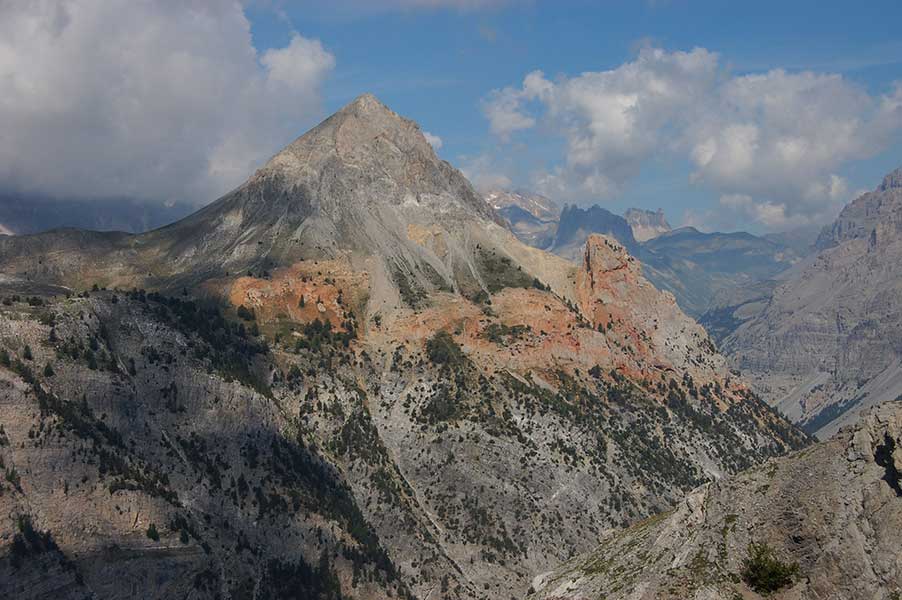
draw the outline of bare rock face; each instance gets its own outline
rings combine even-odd
[[[794,600],[832,598],[855,600],[892,599],[902,594],[902,545],[897,534],[902,516],[902,403],[892,401],[868,412],[855,426],[843,429],[829,441],[785,457],[774,459],[742,474],[703,486],[686,497],[675,509],[605,537],[597,549],[535,579],[533,598],[551,600],[602,598],[613,600],[689,599],[724,600],[762,598],[743,577],[750,544],[766,545],[783,565],[798,565],[794,575],[766,598]]]
[[[899,170],[887,176],[876,191],[865,194],[847,206],[833,225],[825,229],[818,242],[820,252],[793,268],[776,288],[766,306],[731,335],[721,345],[733,364],[756,382],[758,392],[809,431],[825,438],[856,418],[860,410],[902,396],[902,347],[898,342],[902,333],[902,196]]]
[[[631,208],[624,213],[625,218],[629,224],[637,241],[641,243],[654,238],[664,233],[671,231],[671,227],[665,218],[662,208],[655,211]]]
[[[725,373],[724,360],[716,352],[705,330],[680,310],[672,294],[659,291],[643,277],[641,264],[618,242],[605,236],[594,234],[587,239],[583,265],[577,277],[577,297],[581,309],[588,317],[594,327],[603,330],[629,331],[640,355],[664,362],[660,365],[705,381],[714,381]]]
[[[818,249],[826,249],[854,239],[869,239],[873,236],[878,239],[882,235],[892,235],[902,230],[902,206],[897,199],[902,191],[902,169],[897,169],[885,177],[880,185],[874,192],[866,193],[848,205],[833,224],[823,230],[816,243]]]
[[[519,243],[457,170],[437,159],[417,127],[365,95],[282,151],[240,188],[185,220],[141,236],[68,231],[0,239],[0,453],[5,477],[0,498],[0,596],[35,598],[52,589],[62,597],[319,598],[507,599],[527,592],[533,573],[589,550],[606,531],[666,510],[690,489],[809,443],[809,439],[756,398],[725,366],[702,330],[643,278],[635,259],[612,240],[592,236],[579,265]]]

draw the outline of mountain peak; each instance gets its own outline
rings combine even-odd
[[[326,163],[334,163],[335,159],[349,166],[365,170],[369,167],[396,177],[402,174],[398,171],[413,162],[428,163],[434,165],[440,162],[417,123],[396,113],[369,92],[359,96],[315,127],[298,138],[277,154],[264,166],[264,171],[275,171],[294,179],[303,174],[310,175],[313,169],[321,172]]]
[[[900,167],[885,176],[879,188],[879,191],[888,191],[892,189],[902,189],[902,167]]]
[[[663,210],[659,208],[655,211],[634,208],[630,208],[624,213],[624,217],[629,224],[637,241],[642,242],[652,239],[670,231],[672,229],[665,217]]]
[[[865,193],[845,206],[835,221],[823,229],[816,243],[816,249],[823,250],[830,248],[852,239],[868,239],[873,237],[875,231],[880,230],[880,237],[884,237],[891,232],[894,239],[902,230],[902,168],[898,168],[885,176],[880,185],[872,192]]]
[[[371,93],[367,92],[358,96],[344,107],[342,110],[352,109],[359,110],[370,111],[377,110],[396,114],[390,109],[374,95]]]

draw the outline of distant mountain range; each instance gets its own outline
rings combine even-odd
[[[525,191],[509,191],[497,190],[486,194],[485,199],[509,224],[511,229],[520,240],[534,247],[544,249],[553,243],[561,213],[560,207],[553,201],[543,196]]]
[[[196,208],[186,203],[166,204],[158,201],[145,201],[126,198],[84,199],[58,199],[26,194],[0,193],[0,234],[29,234],[62,227],[71,227],[102,231],[119,231],[138,233],[164,226],[187,215]]]
[[[645,274],[658,288],[673,293],[683,310],[697,318],[714,308],[723,294],[732,294],[736,289],[770,280],[796,263],[810,251],[816,231],[801,231],[785,236],[777,234],[762,237],[743,232],[727,233],[704,233],[690,227],[672,230],[661,210],[629,209],[623,217],[597,205],[589,207],[566,206],[558,212],[552,200],[521,191],[516,193],[492,192],[485,197],[498,210],[521,241],[572,260],[578,259],[587,237],[593,233],[602,233],[616,239],[646,266]],[[537,211],[531,198],[540,199],[542,211]],[[716,321],[712,318],[707,321],[718,331]]]

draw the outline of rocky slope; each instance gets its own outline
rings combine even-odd
[[[624,217],[627,221],[631,228],[635,239],[640,242],[644,242],[668,232],[672,229],[665,217],[662,208],[655,211],[641,209],[631,208],[624,213]]]
[[[833,225],[825,229],[818,242],[820,252],[794,268],[776,288],[764,307],[722,342],[735,366],[758,382],[760,392],[792,418],[820,436],[831,436],[841,425],[852,421],[860,409],[902,396],[902,348],[898,343],[902,330],[902,172],[897,171],[887,176],[879,187],[848,205]]]
[[[902,523],[902,402],[891,402],[869,412],[856,426],[844,429],[829,441],[786,457],[774,459],[740,475],[705,485],[687,496],[675,509],[606,536],[597,549],[535,579],[533,599],[560,600],[597,598],[643,600],[647,599],[750,600],[763,597],[792,600],[835,598],[854,600],[889,600],[902,595],[902,549],[897,532]],[[774,558],[786,568],[787,580],[766,587],[758,575],[778,572],[760,560],[747,569],[751,543],[770,549]]]
[[[693,487],[809,442],[730,374],[703,330],[644,279],[636,260],[611,239],[593,236],[576,264],[519,243],[459,172],[436,157],[416,126],[365,95],[289,146],[237,190],[180,223],[141,236],[67,230],[0,240],[0,418],[5,481],[0,499],[0,594],[35,599],[52,591],[60,597],[333,598],[505,599],[526,592],[533,572],[588,550],[603,532],[666,509]]]

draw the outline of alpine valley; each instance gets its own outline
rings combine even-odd
[[[437,158],[419,127],[365,94],[286,147],[237,189],[180,222],[142,234],[61,229],[0,239],[0,598],[138,598],[505,599],[526,597],[537,576],[614,539],[623,562],[644,548],[671,552],[675,545],[650,545],[646,518],[679,507],[654,528],[696,523],[707,493],[726,523],[734,485],[758,485],[773,467],[786,495],[799,493],[787,464],[822,455],[839,464],[840,441],[805,453],[811,439],[751,392],[748,382],[732,374],[704,330],[646,279],[629,243],[591,232],[573,251],[574,262],[522,243],[456,168]],[[803,451],[737,480],[722,478],[799,449]],[[542,578],[542,590],[560,590],[561,574]],[[898,436],[898,426],[872,426],[873,436]],[[877,463],[898,465],[898,451],[883,450]],[[871,445],[859,443],[862,465],[875,460]],[[730,545],[724,570],[735,563]],[[873,465],[858,478],[871,482]]]

